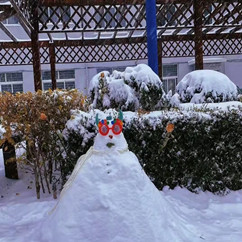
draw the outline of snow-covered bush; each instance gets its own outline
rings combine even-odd
[[[190,111],[181,110],[167,111],[158,111],[145,114],[128,112],[124,112],[124,134],[129,146],[129,149],[137,155],[146,172],[150,177],[156,186],[160,189],[167,185],[173,188],[176,186],[183,186],[192,191],[207,190],[222,193],[229,189],[235,190],[242,189],[241,173],[242,171],[242,144],[241,140],[242,130],[242,108],[232,109],[225,111],[201,111],[194,110]],[[119,114],[112,110],[107,110],[105,113],[95,110],[88,113],[79,111],[73,112],[73,118],[68,121],[65,133],[66,140],[69,144],[67,153],[72,155],[72,162],[76,161],[80,155],[84,154],[92,144],[97,131],[95,123],[95,116],[98,111],[100,117],[106,117],[111,112],[114,116]],[[166,129],[168,123],[174,124],[174,131],[169,135]]]
[[[102,109],[103,110],[107,108],[114,108],[133,111],[140,109],[149,110],[155,110],[160,108],[165,104],[166,98],[162,85],[162,83],[158,76],[151,70],[151,68],[144,64],[140,64],[135,67],[127,67],[124,72],[115,71],[114,70],[112,74],[106,71],[99,73],[93,77],[90,83],[89,90],[89,94],[94,108]]]
[[[216,71],[210,70],[196,70],[184,76],[184,78],[177,84],[176,90],[179,96],[180,101],[183,103],[191,102],[192,103],[209,103],[231,101],[236,100],[238,93],[236,85],[224,74]]]
[[[238,97],[238,99],[241,103],[242,101],[242,94],[239,94]]]

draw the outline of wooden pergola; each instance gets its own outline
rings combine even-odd
[[[9,36],[9,41],[0,42],[0,65],[33,65],[34,73],[35,90],[41,89],[41,64],[50,64],[52,80],[52,89],[56,88],[55,64],[66,63],[81,63],[115,61],[146,59],[148,51],[147,46],[147,36],[146,1],[141,0],[12,0],[0,5],[0,21],[4,20],[16,14],[21,25],[29,37],[28,41],[18,40],[6,26],[0,23],[0,28]],[[242,54],[242,0],[156,0],[156,27],[159,67],[159,75],[162,76],[162,58],[169,57],[195,57],[195,69],[203,69],[203,56],[228,55]],[[54,38],[57,33],[61,38]]]

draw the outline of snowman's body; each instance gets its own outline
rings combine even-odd
[[[66,184],[62,192],[58,203],[49,216],[42,229],[42,241],[75,242],[168,242],[182,241],[172,229],[171,222],[166,219],[167,212],[171,211],[167,202],[149,179],[143,170],[134,154],[128,150],[127,144],[123,134],[114,135],[111,129],[105,137],[99,134],[95,139],[94,145],[87,153],[79,159],[75,168],[70,178]],[[108,142],[113,144],[111,148],[107,147]]]

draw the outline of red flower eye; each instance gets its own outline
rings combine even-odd
[[[109,131],[109,127],[105,124],[104,124],[100,126],[99,129],[99,133],[104,136],[108,134]]]
[[[116,135],[120,134],[122,131],[122,126],[119,124],[115,123],[112,128],[113,133]]]

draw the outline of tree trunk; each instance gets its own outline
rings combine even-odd
[[[15,146],[6,141],[3,145],[2,147],[3,151],[4,164],[5,168],[5,175],[7,178],[14,179],[18,179],[18,175],[17,164],[16,159]]]

